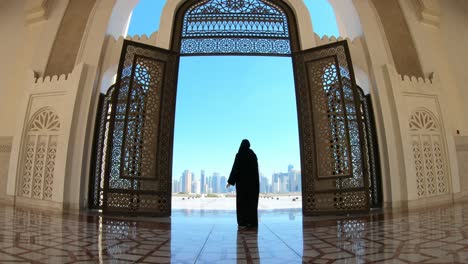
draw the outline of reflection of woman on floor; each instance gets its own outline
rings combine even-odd
[[[236,185],[236,201],[237,221],[240,228],[249,227],[258,227],[258,219],[257,210],[259,198],[259,176],[257,158],[256,154],[250,149],[250,142],[245,138],[241,143],[238,153],[236,155],[232,170],[226,186],[227,189],[232,185]]]

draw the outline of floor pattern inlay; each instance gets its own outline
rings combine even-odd
[[[260,225],[258,229],[237,229],[234,211],[194,211],[174,210],[171,218],[126,218],[110,217],[89,213],[74,214],[68,213],[62,214],[4,205],[0,206],[0,263],[272,263],[454,263],[468,263],[468,204],[461,203],[442,207],[401,213],[376,213],[357,216],[323,217],[312,218],[301,216],[300,209],[260,211]]]

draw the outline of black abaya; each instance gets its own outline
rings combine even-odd
[[[228,180],[228,183],[232,185],[236,185],[236,201],[237,221],[239,226],[249,226],[254,227],[258,226],[258,216],[257,212],[259,196],[259,179],[258,164],[256,154],[249,148],[251,144],[245,139],[241,144],[239,151],[236,155],[233,167]]]

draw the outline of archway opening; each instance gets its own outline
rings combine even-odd
[[[237,2],[217,0],[194,1],[190,0],[183,3],[176,14],[171,51],[132,41],[124,41],[116,83],[117,91],[112,97],[108,145],[112,147],[107,152],[104,171],[104,190],[103,207],[105,212],[126,212],[134,214],[171,215],[171,190],[172,162],[177,83],[179,59],[189,56],[224,55],[236,55],[293,57],[298,116],[301,134],[301,164],[304,169],[302,175],[306,175],[301,186],[305,196],[302,203],[304,214],[362,211],[369,208],[368,184],[365,161],[366,155],[361,143],[365,141],[359,102],[347,42],[343,41],[301,51],[293,12],[283,1],[253,0]],[[186,189],[192,189],[187,180],[184,185]]]
[[[260,177],[260,197],[259,210],[290,208],[300,209],[302,207],[301,194],[300,152],[299,145],[296,102],[292,62],[290,57],[242,56],[188,56],[180,59],[174,137],[172,206],[173,210],[191,210],[195,209],[214,210],[235,210],[235,188],[225,188],[240,142],[244,138],[249,139],[258,158]]]

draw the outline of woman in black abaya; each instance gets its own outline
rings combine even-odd
[[[241,143],[238,153],[236,155],[232,170],[226,188],[232,185],[236,185],[236,202],[237,220],[239,227],[258,227],[258,218],[257,211],[259,196],[259,177],[257,157],[255,153],[250,148],[250,142],[245,138]]]

